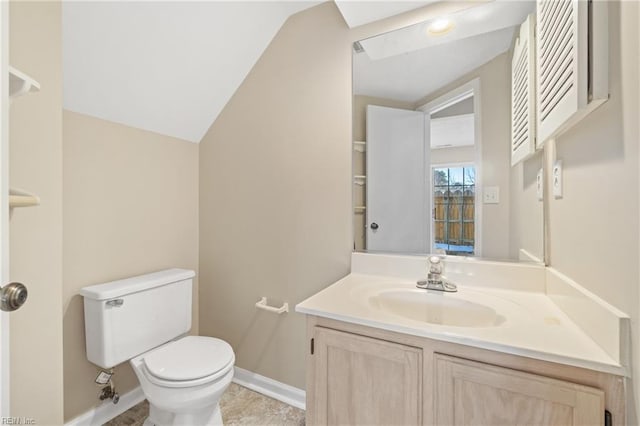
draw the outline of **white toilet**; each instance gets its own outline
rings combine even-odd
[[[84,298],[85,326],[87,357],[89,361],[107,370],[125,361],[130,361],[150,406],[150,414],[144,425],[223,425],[218,401],[233,378],[235,356],[231,347],[227,342],[212,337],[186,336],[191,327],[192,305],[192,280],[195,274],[192,270],[171,269],[158,272],[83,288],[80,293]]]

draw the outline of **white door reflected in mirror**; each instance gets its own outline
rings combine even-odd
[[[369,225],[367,229],[367,242],[370,250],[405,253],[409,252],[422,253],[426,251],[429,239],[429,229],[424,219],[429,211],[427,195],[427,179],[425,179],[425,169],[428,163],[428,152],[425,148],[425,114],[421,112],[370,105],[367,109],[367,125],[368,145],[367,154],[368,176],[366,189],[368,205],[366,213]]]

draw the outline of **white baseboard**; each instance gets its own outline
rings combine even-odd
[[[290,405],[304,410],[306,406],[306,395],[305,391],[258,374],[235,366],[235,372],[233,382],[257,392]]]
[[[278,400],[290,405],[301,409],[305,409],[305,391],[235,366],[235,371],[233,382],[257,392]],[[100,426],[131,408],[144,400],[145,397],[140,387],[136,388],[120,396],[120,400],[118,404],[113,404],[110,400],[105,402],[91,410],[65,423],[65,426]]]
[[[120,396],[119,404],[115,404],[110,400],[106,401],[89,411],[79,416],[74,418],[65,424],[65,426],[100,426],[131,408],[146,399],[141,389],[139,386]]]

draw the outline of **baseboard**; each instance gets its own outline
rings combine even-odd
[[[278,400],[290,405],[301,409],[305,409],[305,391],[235,366],[235,372],[233,382],[257,392]],[[114,404],[109,400],[81,415],[76,417],[65,423],[65,426],[100,426],[131,408],[144,400],[145,397],[140,387],[136,388],[120,396],[120,400],[118,404]]]
[[[109,400],[79,416],[76,417],[65,423],[65,426],[100,426],[131,408],[144,400],[145,397],[140,387],[137,387],[132,390],[120,396],[119,404],[114,404]]]
[[[290,405],[304,410],[306,406],[306,395],[305,391],[258,374],[235,366],[235,372],[233,382],[257,392],[278,400]]]

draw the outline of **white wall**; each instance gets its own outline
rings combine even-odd
[[[462,163],[465,162],[475,162],[475,148],[471,146],[462,147],[440,148],[431,150],[431,165]]]
[[[639,53],[640,34],[638,30],[639,3],[635,1],[611,1],[609,9],[609,52],[610,100],[556,141],[556,158],[564,160],[563,199],[551,199],[549,207],[549,243],[551,265],[632,317],[633,359],[633,383],[629,388],[636,403],[629,406],[633,414],[628,424],[637,424],[640,388],[640,338],[639,327],[640,301],[638,261],[640,257],[639,240],[639,151],[638,146],[640,135],[638,124],[640,120]],[[554,143],[545,146],[548,163],[554,159]]]

